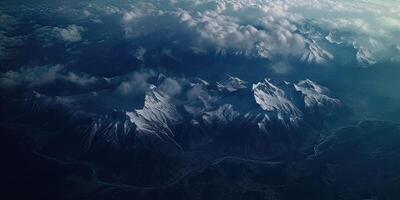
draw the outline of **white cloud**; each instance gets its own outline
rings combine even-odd
[[[161,2],[150,1],[146,3],[141,2],[131,4],[130,8],[121,10],[121,17],[127,36],[145,38],[155,33],[160,37],[165,37],[165,41],[174,39],[174,45],[181,44],[180,48],[186,47],[195,53],[204,52],[220,54],[243,55],[251,57],[259,57],[274,60],[278,58],[302,58],[303,61],[323,64],[334,58],[334,53],[328,52],[322,43],[326,43],[325,38],[331,31],[346,36],[338,46],[351,46],[355,41],[363,48],[379,56],[378,60],[387,59],[392,55],[385,47],[399,45],[398,39],[400,32],[400,6],[392,1],[377,1],[371,0],[367,1],[321,0],[254,0],[198,0],[178,1],[174,0]],[[369,42],[371,37],[382,48],[373,47]]]
[[[160,90],[166,93],[171,96],[174,96],[181,93],[182,89],[182,87],[178,81],[172,78],[166,78],[161,84],[159,87]]]
[[[135,40],[148,54],[150,59],[152,53],[157,52],[161,49],[170,49],[170,55],[178,57],[177,52],[187,51],[196,54],[222,55],[226,54],[269,59],[274,62],[284,59],[291,59],[315,63],[324,64],[335,58],[335,48],[349,47],[356,43],[356,52],[362,48],[368,50],[373,55],[377,61],[390,59],[394,56],[390,49],[400,45],[398,38],[400,33],[400,5],[393,1],[378,1],[374,0],[362,1],[332,0],[195,0],[144,1],[138,1],[92,2],[82,8],[78,13],[80,18],[88,19],[107,26],[110,21],[119,18],[120,22],[111,21],[122,26],[126,37]],[[85,28],[73,24],[65,27],[48,27],[51,33],[43,34],[40,38],[45,41],[45,46],[57,43],[50,38],[55,38],[62,42],[77,42],[82,40]],[[331,32],[340,37],[340,42],[329,43],[325,38]],[[143,50],[132,54],[142,60]]]
[[[187,50],[205,50],[209,53],[223,54],[242,55],[253,57],[267,58],[272,60],[276,57],[300,57],[306,52],[310,52],[309,45],[318,46],[298,31],[297,24],[302,18],[300,16],[289,13],[285,4],[279,1],[221,1],[194,1],[189,5],[179,1],[175,1],[169,4],[165,3],[153,4],[153,6],[145,5],[147,9],[143,9],[140,4],[133,6],[132,10],[125,11],[121,19],[123,23],[127,36],[131,38],[146,38],[146,36],[156,35],[159,37],[164,37],[167,42],[170,36],[176,38],[175,44],[181,44],[180,48],[187,48]],[[146,13],[140,12],[137,10],[146,10]]]
[[[85,30],[83,27],[75,25],[69,25],[68,27],[64,28],[56,28],[60,35],[63,40],[67,42],[78,42],[82,40],[82,38],[81,33]]]
[[[400,4],[396,1],[385,1],[371,0],[365,1],[325,0],[316,0],[312,1],[300,0],[286,0],[289,7],[289,11],[297,13],[310,20],[320,28],[331,32],[335,32],[335,35],[340,37],[340,45],[354,46],[358,53],[355,56],[361,65],[377,63],[374,61],[389,60],[397,56],[392,53],[393,47],[400,44]],[[369,62],[365,62],[365,59],[360,59],[360,55],[367,55]]]
[[[146,52],[146,49],[142,47],[139,47],[134,53],[134,57],[141,61],[144,61],[144,56]]]
[[[275,63],[271,65],[271,69],[272,69],[274,73],[279,74],[285,74],[289,72],[292,68],[290,65],[284,62],[279,62]]]
[[[155,73],[152,71],[139,71],[141,72],[137,72],[133,73],[129,80],[121,82],[117,88],[115,89],[115,93],[119,95],[126,96],[134,96],[142,94],[149,89],[149,85],[150,85],[148,80],[153,77],[154,77]]]
[[[30,88],[34,88],[39,87],[43,85],[52,83],[57,80],[65,81],[76,84],[80,86],[87,86],[93,84],[97,82],[97,78],[93,77],[83,73],[79,74],[69,71],[62,65],[56,65],[52,66],[43,66],[27,68],[22,68],[17,71],[8,71],[0,74],[0,87],[4,88],[25,87]]]
[[[25,40],[26,40],[26,36],[8,36],[5,31],[0,31],[0,60],[8,60],[13,59],[15,54],[14,54],[18,47],[22,46],[23,45]]]
[[[140,11],[135,9],[136,10],[132,10],[128,12],[126,12],[124,13],[122,19],[124,24],[125,23],[131,23],[142,15]]]
[[[82,34],[86,29],[80,26],[78,26],[73,24],[64,28],[47,26],[37,26],[35,31],[34,34],[37,39],[42,42],[44,47],[48,47],[53,45],[57,43],[73,43],[78,42],[82,40]]]

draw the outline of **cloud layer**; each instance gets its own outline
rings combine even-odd
[[[323,64],[335,58],[335,52],[328,51],[325,47],[331,43],[331,48],[341,48],[352,47],[359,53],[353,57],[362,64],[375,64],[370,60],[389,60],[398,59],[398,39],[400,35],[400,10],[399,5],[394,2],[366,1],[357,2],[322,0],[312,1],[298,0],[290,1],[274,0],[218,1],[193,0],[189,1],[177,1],[155,2],[130,4],[131,8],[120,10],[122,23],[127,37],[134,38],[161,37],[166,41],[171,41],[171,46],[186,47],[190,49],[195,53],[209,53],[239,55],[277,60],[287,58],[299,58],[303,61],[312,63]],[[329,35],[338,38],[336,42],[325,38]]]
[[[5,88],[25,87],[30,88],[36,88],[47,84],[51,84],[57,81],[64,81],[79,85],[84,87],[95,83],[98,79],[85,74],[79,74],[72,72],[67,69],[62,65],[55,65],[53,66],[43,66],[28,68],[22,68],[17,71],[8,71],[0,74],[0,87]]]
[[[391,61],[396,62],[400,61],[400,20],[400,6],[394,1],[360,1],[356,2],[325,0],[218,0],[118,1],[104,1],[57,4],[53,7],[39,3],[23,16],[16,15],[18,9],[23,10],[23,5],[10,13],[0,11],[0,61],[8,61],[1,64],[8,65],[0,72],[1,87],[12,87],[26,86],[34,88],[60,80],[82,86],[86,86],[101,80],[118,80],[115,85],[115,94],[122,95],[142,94],[148,87],[148,80],[156,78],[152,71],[138,72],[143,68],[164,68],[174,74],[174,68],[168,68],[177,64],[185,66],[189,72],[192,66],[198,64],[216,67],[234,64],[237,60],[251,60],[244,66],[258,65],[267,68],[277,76],[285,76],[304,64],[315,65],[336,65],[339,61],[347,65],[369,66],[381,62]],[[160,88],[171,96],[180,95],[183,88],[176,80],[163,79]],[[201,88],[197,88],[192,91],[194,96],[202,94]],[[23,52],[17,58],[18,52]],[[34,18],[40,14],[41,18]],[[347,53],[344,57],[341,52]]]

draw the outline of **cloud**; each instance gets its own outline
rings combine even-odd
[[[61,77],[63,78],[63,79],[73,83],[77,84],[81,86],[87,86],[95,83],[99,80],[97,78],[84,73],[76,74],[78,73],[69,72]]]
[[[169,3],[152,4],[152,6],[139,4],[134,4],[132,10],[123,11],[121,19],[127,37],[132,39],[139,38],[143,40],[158,40],[171,41],[172,51],[181,49],[192,50],[195,54],[199,52],[207,52],[211,54],[223,55],[227,54],[263,58],[273,60],[277,57],[300,57],[305,53],[315,53],[310,50],[309,46],[318,46],[312,49],[320,50],[318,43],[308,38],[298,30],[298,24],[302,18],[287,11],[287,6],[279,1],[266,2],[250,1],[243,2],[237,1],[191,1],[194,3],[189,5],[179,1],[173,1]],[[318,62],[320,61],[312,58],[311,62]],[[144,47],[149,51],[150,47]],[[137,10],[145,11],[147,12],[140,12]],[[150,38],[155,36],[160,38]]]
[[[217,100],[216,97],[209,93],[205,86],[202,84],[194,84],[186,93],[186,97],[189,103],[194,104],[194,105],[200,103],[206,108],[211,107],[213,103]]]
[[[53,45],[57,43],[71,43],[80,42],[82,39],[82,34],[86,29],[80,26],[78,26],[73,24],[64,28],[47,26],[37,26],[35,31],[34,34],[37,39],[42,42],[42,43],[44,47],[48,47]]]
[[[145,70],[147,71],[141,71],[133,73],[130,78],[126,81],[121,82],[117,88],[116,87],[115,92],[117,95],[126,96],[134,96],[142,94],[149,89],[150,84],[149,83],[149,79],[155,76],[154,72],[150,70]]]
[[[134,55],[134,57],[141,61],[144,61],[144,56],[146,52],[146,49],[142,47],[139,47],[139,48],[135,50]]]
[[[22,68],[17,71],[10,71],[0,74],[0,85],[4,87],[14,87],[22,85],[26,85],[29,87],[34,87],[54,81],[58,76],[58,74],[62,71],[64,67],[60,65],[53,66],[45,66],[30,68]]]
[[[123,15],[122,19],[123,23],[131,23],[142,15],[140,11],[138,10],[131,10],[133,11],[125,12]]]
[[[356,61],[357,52],[367,49],[377,62],[384,60],[390,60],[395,56],[392,50],[400,45],[398,41],[400,18],[400,6],[393,1],[378,2],[374,1],[318,0],[216,0],[122,1],[99,1],[87,3],[79,7],[68,5],[62,6],[62,16],[68,16],[69,25],[47,26],[44,22],[42,26],[36,25],[35,38],[42,42],[44,47],[56,44],[73,43],[93,39],[92,44],[106,45],[112,42],[124,40],[129,47],[128,51],[133,56],[144,62],[144,56],[149,63],[160,58],[166,57],[161,50],[168,49],[168,57],[180,61],[191,56],[207,56],[210,60],[222,55],[270,60],[275,63],[281,60],[287,60],[321,64],[329,64],[342,49],[355,46],[355,53],[349,59]],[[81,25],[90,22],[95,28],[89,30]],[[0,13],[0,21],[10,21],[8,16]],[[93,25],[94,21],[101,24]],[[329,41],[325,38],[335,38]]]
[[[27,68],[22,68],[16,71],[8,71],[0,74],[0,87],[5,88],[25,87],[28,88],[35,88],[39,87],[43,85],[50,84],[58,80],[63,81],[69,82],[84,87],[95,83],[99,80],[84,73],[79,74],[69,71],[62,65],[46,65],[48,66],[43,66]]]
[[[326,36],[333,32],[343,38],[340,44],[335,43],[335,48],[345,48],[352,46],[355,41],[358,45],[357,50],[366,49],[376,55],[376,60],[387,60],[395,56],[385,46],[394,48],[399,45],[398,38],[400,31],[400,6],[391,1],[382,2],[378,3],[374,1],[361,1],[357,2],[349,1],[317,0],[313,1],[303,0],[249,0],[237,1],[219,0],[215,1],[201,0],[173,1],[138,3],[130,4],[131,8],[121,10],[121,19],[127,38],[153,39],[156,34],[158,41],[163,40],[171,46],[176,48],[169,48],[173,51],[185,49],[195,54],[204,53],[233,56],[237,55],[268,59],[273,61],[281,59],[301,58],[300,61],[321,64],[326,64],[335,57],[335,53],[328,51],[326,45]],[[370,44],[370,39],[375,40],[374,44]],[[143,46],[150,52],[151,47]],[[379,48],[372,46],[379,43]]]
[[[166,93],[171,96],[174,96],[181,93],[182,89],[182,87],[178,81],[172,78],[167,78],[159,85],[160,90]]]
[[[75,25],[69,25],[68,27],[64,28],[56,28],[56,29],[59,33],[62,39],[67,42],[78,42],[82,40],[82,38],[81,33],[85,30],[83,27]]]
[[[272,69],[274,73],[279,74],[285,74],[289,72],[292,68],[290,65],[284,62],[279,62],[275,63],[271,65],[271,69]]]
[[[18,50],[19,47],[23,46],[24,43],[26,39],[26,36],[8,36],[6,32],[2,31],[0,31],[0,60],[8,60],[13,59],[15,54]]]
[[[395,1],[349,1],[341,0],[337,1],[331,0],[319,0],[315,1],[296,0],[292,1],[287,1],[288,10],[299,14],[308,19],[322,30],[327,32],[331,37],[333,32],[335,37],[341,40],[334,42],[344,46],[353,46],[357,51],[355,57],[361,65],[372,64],[376,62],[365,62],[365,59],[360,59],[360,55],[368,53],[369,60],[374,60],[378,61],[391,60],[396,57],[392,50],[395,46],[400,44],[399,40],[400,30],[400,5]]]

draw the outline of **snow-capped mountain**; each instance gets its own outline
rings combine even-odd
[[[369,50],[362,47],[360,47],[357,52],[356,54],[356,58],[358,62],[364,66],[374,65],[377,62],[374,56]]]
[[[325,37],[326,40],[332,44],[336,44],[338,45],[343,43],[343,42],[340,37],[338,37],[333,34],[331,33],[333,32],[328,32],[330,33],[326,36]]]
[[[334,57],[331,53],[324,49],[320,47],[316,41],[312,39],[311,40],[307,40],[306,44],[307,48],[307,51],[304,52],[300,59],[301,61],[309,63],[313,63],[322,64],[326,63],[334,58]]]
[[[302,113],[300,109],[295,105],[294,98],[296,97],[291,96],[292,92],[288,87],[291,83],[284,83],[283,87],[279,88],[271,83],[270,80],[267,79],[262,82],[253,85],[253,89],[254,95],[256,102],[262,109],[268,113],[267,115],[278,119],[284,123],[295,123],[302,118]]]
[[[97,142],[107,143],[117,147],[124,145],[132,146],[143,145],[147,148],[160,148],[164,145],[163,149],[171,148],[178,151],[182,151],[186,148],[200,148],[206,145],[217,141],[220,136],[229,137],[229,132],[237,132],[246,133],[249,137],[265,137],[260,140],[268,141],[273,137],[277,137],[281,134],[289,134],[305,127],[314,127],[318,124],[309,120],[315,116],[319,120],[324,116],[324,112],[330,113],[342,106],[341,101],[328,96],[328,89],[317,84],[310,80],[303,80],[296,83],[274,81],[270,79],[266,79],[251,86],[247,82],[235,77],[228,76],[225,80],[214,83],[210,83],[201,79],[194,79],[183,86],[182,94],[170,96],[157,85],[150,85],[144,97],[144,104],[142,108],[129,111],[115,110],[108,114],[90,114],[91,123],[85,130],[83,134],[89,148]],[[84,111],[81,115],[89,115]],[[69,106],[75,104],[70,102]],[[263,136],[259,133],[268,135]]]
[[[301,92],[304,96],[304,98],[305,106],[310,108],[311,107],[318,107],[331,106],[329,105],[336,106],[340,106],[341,102],[337,99],[332,98],[327,95],[328,91],[328,89],[324,87],[319,85],[312,81],[308,79],[300,81],[296,84],[294,84],[294,86],[296,90]]]
[[[182,117],[178,111],[174,103],[173,99],[166,94],[158,90],[156,86],[150,84],[150,89],[145,96],[144,107],[141,109],[136,110],[132,112],[127,112],[126,114],[130,119],[130,121],[136,125],[136,130],[144,134],[151,134],[155,132],[159,134],[165,134],[173,137],[173,133],[169,127],[169,126],[177,123],[181,121]]]
[[[219,91],[224,91],[224,90],[229,92],[233,92],[242,89],[247,88],[246,83],[246,82],[236,77],[228,76],[228,78],[216,83]]]

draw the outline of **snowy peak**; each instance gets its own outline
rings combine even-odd
[[[205,112],[203,116],[202,117],[203,121],[208,125],[212,125],[214,123],[221,124],[228,124],[228,123],[233,121],[236,118],[240,116],[240,113],[234,110],[233,106],[230,104],[226,104],[213,111],[211,111]]]
[[[150,90],[146,93],[144,107],[141,109],[136,110],[132,112],[127,112],[126,114],[130,119],[131,122],[136,125],[138,131],[145,133],[151,133],[155,132],[159,133],[172,134],[169,126],[178,122],[182,119],[182,118],[176,107],[172,101],[171,97],[161,91],[159,91],[157,87],[151,84]]]
[[[339,100],[329,97],[327,88],[323,87],[308,79],[300,81],[296,84],[284,81],[273,81],[268,78],[249,87],[246,82],[234,77],[229,77],[225,80],[206,86],[205,81],[201,81],[191,86],[191,82],[186,82],[186,89],[182,91],[182,95],[171,96],[167,94],[157,86],[151,85],[145,95],[143,108],[128,112],[124,111],[111,117],[101,117],[93,122],[88,135],[90,141],[97,136],[110,143],[117,144],[125,138],[144,139],[148,138],[168,144],[172,144],[180,149],[179,139],[186,137],[194,139],[191,144],[195,146],[198,137],[208,137],[203,141],[212,141],[212,137],[219,134],[223,130],[227,130],[234,125],[240,125],[258,128],[251,130],[271,134],[278,129],[283,130],[294,131],[306,123],[312,127],[317,124],[313,120],[326,116],[324,113],[333,114],[341,104]],[[233,95],[226,95],[226,92],[233,92],[239,90],[244,90]],[[206,107],[198,99],[204,99],[208,102]]]
[[[255,101],[266,113],[268,117],[277,119],[287,125],[290,124],[294,125],[298,122],[302,120],[304,116],[312,113],[316,114],[314,111],[319,110],[317,114],[325,115],[324,114],[325,112],[329,114],[335,112],[335,109],[342,106],[341,102],[337,99],[328,96],[328,89],[319,85],[308,79],[299,81],[297,84],[290,83],[285,81],[281,83],[275,84],[267,79],[262,82],[253,85],[253,90]]]
[[[217,82],[217,87],[219,91],[224,91],[233,92],[238,91],[238,90],[247,88],[246,84],[248,83],[236,77],[233,77],[228,75],[227,79],[223,80],[219,82]]]
[[[345,110],[345,108],[340,100],[333,98],[329,96],[329,90],[326,88],[319,85],[312,81],[307,79],[308,80],[303,80],[294,85],[296,90],[302,93],[304,100],[305,106],[305,110],[310,116],[315,117],[320,117],[324,118],[328,117],[335,116]]]
[[[343,42],[342,43],[341,38],[337,38],[331,33],[333,32],[329,32],[329,33],[325,38],[326,40],[332,44],[342,44]]]
[[[85,147],[90,148],[95,137],[100,137],[104,140],[111,144],[118,146],[124,138],[131,134],[134,129],[134,127],[127,116],[126,116],[124,112],[117,111],[113,111],[110,115],[106,115],[102,117],[95,119],[90,126],[86,131],[85,140],[87,143]]]
[[[267,78],[263,81],[253,85],[254,98],[256,102],[263,110],[271,112],[275,112],[286,115],[292,117],[301,117],[302,114],[300,110],[295,106],[293,102],[289,100],[289,96],[286,94],[287,92],[271,83]]]
[[[324,49],[319,46],[314,40],[310,40],[312,41],[307,41],[306,44],[308,48],[308,51],[304,52],[300,60],[304,62],[320,64],[324,64],[333,59],[334,57],[333,55]]]
[[[210,84],[206,81],[200,78],[196,78],[193,84],[200,84],[205,86],[209,86]]]
[[[359,63],[365,66],[373,65],[377,62],[373,54],[367,49],[360,47],[357,52],[356,54],[356,58]]]
[[[294,85],[297,91],[300,91],[304,96],[304,100],[306,107],[312,107],[316,106],[319,107],[331,105],[340,105],[341,103],[339,100],[332,98],[327,95],[328,91],[328,89],[324,87],[318,85],[312,81],[308,79],[300,81],[298,83]]]
[[[151,109],[157,107],[162,107],[166,102],[170,101],[170,97],[166,94],[161,91],[159,91],[155,85],[149,85],[150,89],[146,94],[144,104],[144,109]]]

